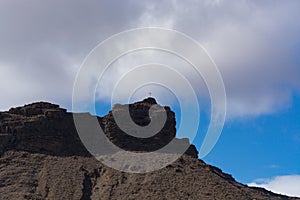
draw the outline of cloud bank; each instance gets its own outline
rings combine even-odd
[[[72,89],[76,74],[84,58],[94,46],[113,34],[129,29],[148,26],[156,26],[178,30],[194,38],[205,47],[218,66],[223,77],[227,92],[228,102],[228,115],[233,117],[256,116],[276,112],[291,106],[293,94],[300,92],[300,59],[297,53],[300,49],[300,24],[299,1],[273,1],[269,3],[262,1],[207,1],[175,1],[89,1],[64,1],[60,2],[46,1],[42,2],[34,1],[19,2],[8,0],[2,0],[0,4],[0,72],[1,76],[0,83],[1,101],[0,110],[8,109],[9,107],[39,100],[54,101],[70,109]],[[107,74],[107,85],[116,77],[120,77],[125,70],[123,66],[131,63],[129,58],[118,65],[119,71],[112,70],[112,74]],[[188,67],[183,67],[183,72],[189,80],[194,78],[188,71]],[[171,58],[166,55],[165,60]],[[104,96],[106,91],[101,91]],[[108,92],[112,89],[107,87]],[[163,92],[157,91],[158,95]]]
[[[275,193],[291,196],[300,197],[300,186],[299,188],[300,182],[300,175],[288,175],[286,176],[278,176],[271,179],[260,179],[248,184],[248,186],[261,187],[262,187]]]

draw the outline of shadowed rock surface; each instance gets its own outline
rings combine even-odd
[[[150,137],[146,138],[139,138],[129,135],[121,130],[116,123],[113,116],[112,111],[110,111],[107,115],[103,117],[102,122],[106,136],[110,139],[109,140],[119,147],[125,150],[132,151],[152,152],[162,148],[175,138],[175,143],[176,142],[179,145],[189,145],[189,140],[186,138],[180,139],[176,138],[176,124],[175,113],[167,106],[162,107],[160,106],[155,108],[159,116],[159,112],[166,111],[167,118],[165,124],[161,130],[156,134]],[[154,98],[147,98],[142,101],[134,103],[129,105],[129,112],[131,117],[136,124],[142,126],[147,126],[151,120],[148,113],[149,113],[150,107],[158,104]],[[122,105],[118,104],[112,108],[121,115],[126,112],[126,105]],[[185,153],[196,158],[198,157],[198,153],[194,145],[191,145],[189,149]],[[176,151],[176,149],[171,149],[172,152]]]
[[[292,199],[288,197],[272,193],[260,188],[251,188],[237,182],[229,175],[217,168],[206,164],[197,158],[198,153],[195,146],[191,145],[187,152],[176,161],[162,169],[150,173],[138,174],[121,172],[107,167],[92,157],[82,144],[74,125],[72,114],[56,105],[40,102],[17,108],[13,108],[6,112],[0,112],[0,199]],[[111,142],[125,150],[139,152],[151,152],[168,144],[176,135],[176,127],[175,114],[168,107],[164,107],[167,113],[167,121],[162,130],[153,137],[143,139],[128,135],[119,129],[115,122],[111,111],[105,116],[96,118]],[[142,101],[129,105],[131,116],[137,124],[145,126],[151,122],[148,113],[151,106],[156,104],[155,99],[149,98]],[[190,142],[186,139],[176,139],[177,143],[184,145]],[[114,109],[123,109],[125,105],[116,105]],[[84,113],[79,116],[95,117]]]
[[[0,153],[6,150],[21,150],[30,152],[43,153],[52,155],[67,156],[74,155],[89,156],[89,154],[83,145],[79,137],[74,123],[72,114],[61,108],[58,105],[42,102],[26,105],[23,107],[13,108],[6,112],[0,113]],[[107,137],[113,143],[124,150],[142,152],[150,152],[161,148],[170,142],[176,136],[176,127],[175,114],[171,111],[169,107],[164,107],[167,114],[167,120],[164,127],[160,132],[149,138],[137,138],[125,133],[119,128],[115,122],[111,111],[104,117],[97,117],[98,122]],[[151,106],[156,103],[155,99],[149,98],[142,101],[130,105],[130,113],[136,123],[143,126],[148,125],[150,121],[148,113]],[[186,153],[196,158],[198,153],[192,144]],[[92,116],[87,113],[76,113],[86,119],[92,119],[97,116]],[[189,144],[188,139],[175,139],[178,144],[184,145]],[[109,152],[115,150],[107,150],[105,144],[102,144],[102,152]],[[121,110],[126,105],[119,105],[116,109]]]

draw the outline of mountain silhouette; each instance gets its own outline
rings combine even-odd
[[[176,123],[175,114],[169,106],[159,106],[154,98],[148,98],[138,102],[127,105],[116,104],[107,115],[101,117],[93,116],[88,113],[71,113],[57,105],[45,102],[39,102],[11,109],[5,112],[0,112],[0,199],[198,199],[298,199],[273,193],[261,188],[249,187],[236,181],[232,176],[223,172],[218,168],[207,164],[198,158],[198,152],[195,146],[189,143],[189,140],[176,138]],[[96,120],[104,133],[102,140],[96,144],[98,153],[102,156],[111,155],[123,156],[118,151],[119,147],[127,152],[144,153],[150,153],[158,150],[167,145],[172,141],[179,147],[188,146],[187,150],[174,162],[169,164],[162,169],[146,173],[127,173],[110,168],[98,161],[86,148],[81,139],[73,119],[73,114],[87,120],[86,128],[92,127],[87,123],[91,119]],[[113,112],[126,113],[126,108],[129,108],[129,113],[135,124],[146,127],[163,110],[166,114],[166,121],[160,131],[148,138],[141,138],[127,134],[117,124]],[[178,153],[175,148],[157,153],[158,156]],[[152,116],[148,115],[154,105],[156,106]],[[137,166],[130,166],[126,169],[134,171]],[[114,148],[108,145],[107,140],[118,147]]]

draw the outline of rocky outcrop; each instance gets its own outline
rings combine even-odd
[[[87,151],[84,149],[79,137],[78,136],[75,129],[71,114],[66,112],[66,109],[59,108],[58,105],[43,102],[39,102],[11,109],[7,112],[0,113],[0,153],[9,150],[19,150],[37,153],[43,153],[53,155],[67,156],[68,155],[88,155]]]
[[[175,138],[175,142],[177,146],[183,145],[189,145],[189,139],[180,139],[176,138],[176,124],[175,113],[167,106],[162,107],[158,105],[155,109],[156,114],[159,115],[159,112],[166,112],[166,121],[162,129],[156,134],[151,137],[145,138],[140,138],[133,136],[129,135],[120,129],[116,123],[114,119],[112,111],[108,112],[110,113],[104,117],[102,121],[104,128],[106,136],[116,145],[125,150],[132,151],[139,151],[148,152],[155,151],[162,148]],[[129,105],[129,112],[131,117],[136,124],[140,126],[147,126],[151,121],[149,114],[150,107],[157,104],[156,100],[153,98],[147,98],[142,101],[134,103]],[[126,105],[115,105],[112,109],[120,115],[127,113],[126,112]],[[192,147],[186,153],[196,158],[198,153],[195,147],[192,144]]]
[[[252,199],[298,199],[275,194],[260,188],[251,188],[237,182],[229,175],[224,173],[218,168],[208,165],[202,161],[197,159],[197,150],[193,145],[176,161],[159,170],[148,173],[125,173],[110,168],[104,165],[89,154],[82,144],[74,125],[72,114],[56,105],[40,102],[21,107],[10,109],[9,111],[0,113],[0,200],[13,199],[30,199],[41,200],[64,199],[84,200],[97,199]],[[176,136],[175,122],[175,115],[168,107],[164,107],[167,113],[167,120],[162,130],[153,137],[144,139],[135,138],[122,132],[116,125],[111,112],[102,118],[97,118],[107,137],[118,146],[131,151],[152,151],[165,145]],[[148,112],[150,107],[156,104],[155,99],[149,98],[142,101],[129,105],[132,118],[138,125],[145,126],[151,121]],[[174,139],[178,145],[190,144],[188,139]],[[116,105],[116,109],[123,109],[125,105]],[[78,115],[86,117],[94,117],[86,113]],[[133,144],[130,139],[135,140]]]
[[[86,156],[90,156],[82,143],[79,137],[74,123],[72,114],[54,104],[43,102],[39,102],[11,109],[9,111],[0,113],[0,153],[9,150],[19,150],[38,153],[43,153],[52,155],[67,156],[75,155]],[[176,136],[176,122],[174,112],[168,107],[164,107],[167,114],[167,119],[163,129],[153,136],[149,138],[138,138],[127,134],[119,128],[115,121],[111,111],[104,117],[97,117],[99,123],[108,139],[116,145],[123,149],[128,151],[145,152],[150,152],[161,148],[169,143]],[[145,126],[149,124],[151,120],[148,113],[151,106],[158,103],[152,97],[139,102],[129,105],[131,116],[135,123],[141,126]],[[193,145],[185,152],[192,157],[197,157],[198,152]],[[179,145],[185,145],[189,143],[188,139],[175,139]],[[126,105],[117,105],[113,108],[121,111]],[[89,118],[96,117],[85,113],[79,114]]]

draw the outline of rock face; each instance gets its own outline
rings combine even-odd
[[[65,156],[72,155],[88,155],[87,151],[84,148],[76,132],[71,114],[67,113],[65,109],[61,109],[58,105],[54,105],[49,103],[40,102],[24,106],[24,107],[13,108],[6,112],[0,113],[0,154],[8,150],[20,150],[35,153],[43,153],[53,155]]]
[[[184,155],[175,162],[160,170],[149,173],[139,174],[118,172],[103,165],[92,157],[72,156],[68,156],[64,157],[18,151],[6,151],[0,158],[0,200],[21,199],[49,200],[58,199],[78,200],[101,199],[159,199],[190,199],[194,200],[205,199],[214,199],[218,200],[231,199],[251,200],[294,199],[288,197],[275,194],[259,188],[251,188],[236,182],[230,175],[225,174],[220,170],[190,156]]]
[[[169,107],[163,107],[166,111],[167,115],[167,120],[162,130],[153,136],[148,138],[138,138],[127,134],[120,129],[116,123],[111,110],[108,115],[103,118],[103,123],[105,128],[105,132],[108,138],[116,145],[123,149],[131,151],[154,151],[159,149],[166,145],[174,138],[176,134],[176,130],[175,126],[176,124],[175,117],[175,113],[171,111]],[[129,105],[129,113],[133,120],[136,124],[141,126],[145,126],[149,124],[151,120],[148,114],[150,107],[156,103],[155,99],[149,98],[149,99]],[[116,112],[121,115],[126,113],[126,105],[115,105],[113,109]]]
[[[170,108],[166,106],[162,107],[158,106],[154,112],[166,112],[166,122],[161,130],[156,134],[151,137],[145,138],[138,138],[127,134],[120,129],[116,123],[114,119],[112,111],[108,112],[110,113],[104,117],[102,121],[104,128],[106,136],[116,145],[125,150],[132,151],[152,152],[162,148],[175,138],[175,139],[176,144],[181,145],[189,145],[189,139],[180,139],[176,138],[176,123],[175,114]],[[157,105],[156,99],[152,98],[147,98],[142,101],[134,103],[129,105],[129,112],[131,117],[136,124],[142,126],[147,126],[151,121],[148,113],[152,105]],[[194,145],[190,145],[192,146],[185,152],[189,155],[196,158],[198,157],[198,153]],[[115,105],[113,109],[121,115],[126,112],[126,105]]]
[[[7,112],[0,113],[0,153],[9,150],[19,150],[38,153],[43,153],[52,155],[67,156],[74,155],[89,156],[89,154],[83,145],[77,133],[73,120],[72,114],[61,108],[57,105],[43,102],[39,102],[11,109]],[[164,107],[167,114],[167,119],[163,128],[160,132],[149,138],[138,138],[127,134],[118,127],[114,119],[111,110],[106,116],[97,118],[100,125],[103,129],[108,139],[116,145],[127,151],[148,152],[157,150],[169,143],[176,136],[176,127],[175,114],[171,111],[169,107]],[[139,102],[129,105],[131,115],[134,121],[139,125],[144,126],[150,124],[150,118],[148,114],[150,107],[156,103],[155,99],[149,98]],[[197,158],[198,152],[192,144],[186,153],[191,156]],[[179,145],[189,144],[188,139],[175,139]],[[116,105],[114,109],[122,110],[125,105]],[[77,114],[92,118],[93,116],[82,113]]]
[[[138,174],[120,172],[107,167],[90,155],[81,143],[74,124],[72,114],[56,105],[40,102],[17,108],[13,108],[6,112],[0,112],[0,200],[9,199],[114,199],[294,199],[286,196],[277,195],[260,188],[251,188],[236,182],[230,175],[223,173],[220,169],[206,164],[202,161],[197,159],[197,150],[193,145],[175,162],[162,169],[150,173]],[[111,112],[102,118],[97,118],[107,137],[118,146],[131,151],[153,151],[163,146],[175,137],[176,133],[175,127],[176,123],[174,113],[167,107],[163,107],[167,112],[167,121],[162,130],[154,136],[146,139],[134,138],[126,134],[117,127]],[[131,116],[137,124],[144,126],[150,123],[148,112],[150,107],[156,103],[155,99],[149,98],[142,101],[129,105]],[[179,146],[190,142],[186,139],[175,139]],[[114,108],[122,109],[122,105],[118,105]],[[91,116],[87,114],[78,114],[86,116]]]

